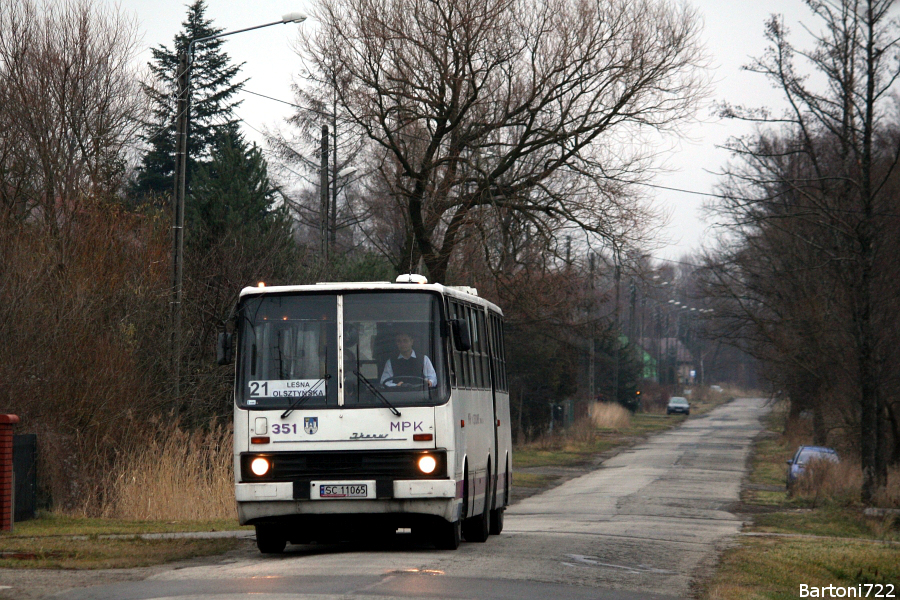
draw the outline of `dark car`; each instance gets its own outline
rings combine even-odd
[[[839,457],[836,451],[831,448],[815,446],[800,446],[792,459],[787,461],[788,468],[787,473],[787,486],[789,489],[794,485],[805,470],[807,465],[812,461],[821,460],[827,460],[835,463],[839,462]]]
[[[690,405],[687,399],[683,397],[672,397],[667,406],[666,413],[667,415],[676,414],[681,414],[690,415]]]

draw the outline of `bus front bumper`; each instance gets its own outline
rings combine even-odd
[[[459,517],[458,486],[456,480],[396,480],[392,482],[392,497],[381,497],[373,499],[305,500],[295,498],[294,482],[252,483],[237,483],[235,487],[240,521],[243,524],[264,518],[305,514],[394,513],[413,513],[435,515],[452,521]]]

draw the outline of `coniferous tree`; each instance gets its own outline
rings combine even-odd
[[[138,199],[153,195],[169,195],[174,186],[176,103],[179,55],[187,50],[191,41],[221,33],[223,29],[214,27],[211,20],[205,17],[206,5],[204,0],[195,0],[188,8],[187,18],[182,24],[182,30],[175,37],[173,50],[163,44],[151,50],[153,57],[149,65],[153,80],[142,85],[150,103],[152,116],[146,127],[142,138],[150,145],[138,170],[133,190]],[[242,64],[233,65],[222,48],[223,40],[219,38],[195,44],[191,66],[190,89],[191,94],[187,176],[188,190],[198,164],[207,160],[218,136],[226,131],[233,130],[237,122],[233,110],[241,103],[233,98],[245,81],[234,82]]]
[[[212,151],[209,161],[199,166],[194,181],[193,189],[186,206],[186,215],[189,225],[189,242],[193,248],[204,249],[226,237],[250,237],[272,233],[280,229],[285,236],[290,237],[290,229],[285,215],[274,206],[276,190],[268,176],[267,167],[260,148],[255,144],[249,145],[236,128],[221,136]]]

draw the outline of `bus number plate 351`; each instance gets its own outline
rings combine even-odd
[[[366,499],[375,497],[375,481],[355,481],[353,482],[312,482],[310,499]]]

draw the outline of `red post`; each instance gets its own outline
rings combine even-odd
[[[13,504],[13,459],[12,455],[13,441],[13,425],[19,422],[18,415],[0,414],[0,531],[12,531],[15,508]]]

